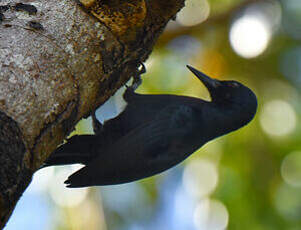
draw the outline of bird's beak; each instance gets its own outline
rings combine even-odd
[[[212,94],[221,84],[219,80],[211,78],[203,73],[188,65],[187,64],[187,68],[200,80],[201,80],[206,87],[210,93],[212,96]]]

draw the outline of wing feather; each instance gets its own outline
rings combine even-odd
[[[155,116],[154,119],[141,125],[130,132],[112,145],[106,152],[102,153],[94,160],[78,171],[71,175],[65,183],[70,187],[79,187],[95,185],[110,184],[110,179],[114,180],[114,178],[104,178],[107,171],[116,171],[117,183],[121,181],[123,183],[149,176],[149,172],[147,176],[139,175],[135,175],[135,167],[148,163],[146,162],[152,154],[159,155],[169,154],[166,151],[174,140],[180,140],[192,133],[195,129],[196,115],[194,110],[188,106],[179,105],[181,106],[170,106],[164,109]],[[119,175],[123,168],[129,169],[132,171],[127,175]],[[125,177],[123,179],[119,177]]]

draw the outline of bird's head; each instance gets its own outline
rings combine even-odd
[[[188,65],[187,64],[187,68],[205,85],[209,92],[213,103],[222,104],[226,105],[229,103],[233,104],[234,103],[239,103],[244,101],[244,102],[249,99],[250,102],[256,102],[256,106],[257,104],[257,100],[255,94],[247,87],[240,83],[236,81],[223,81],[215,79],[212,78],[203,73]]]
[[[255,95],[252,90],[240,83],[236,81],[223,81],[212,78],[199,71],[192,67],[187,65],[187,68],[205,85],[209,92],[213,103],[220,107],[238,107],[247,113],[252,117],[255,115],[257,107],[257,99]]]

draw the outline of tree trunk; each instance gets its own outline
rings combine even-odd
[[[146,60],[159,36],[169,20],[174,17],[184,4],[184,0],[172,0],[168,1],[154,0],[60,0],[46,0],[34,1],[24,0],[23,3],[34,5],[38,12],[25,8],[17,8],[16,4],[19,0],[5,0],[0,2],[0,10],[3,20],[0,19],[0,228],[3,228],[23,192],[30,183],[32,175],[55,148],[73,130],[75,125],[80,119],[89,115],[91,111],[102,104],[136,72],[140,62]]]

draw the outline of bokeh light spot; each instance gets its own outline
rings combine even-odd
[[[50,181],[53,179],[54,173],[54,168],[52,167],[47,167],[40,170],[39,170],[34,174],[33,179],[30,185],[27,190],[27,192],[32,193],[39,193],[47,191],[49,188]]]
[[[58,205],[64,207],[73,207],[79,205],[80,203],[84,201],[87,196],[88,192],[88,188],[78,188],[74,189],[70,188],[66,188],[64,182],[71,174],[83,166],[81,165],[74,165],[70,167],[63,166],[65,167],[61,168],[57,168],[54,178],[51,182],[50,191],[50,195],[53,201]]]
[[[229,216],[228,212],[226,208],[220,201],[207,199],[202,199],[198,204],[195,210],[194,215],[194,223],[197,229],[202,230],[208,229],[213,230],[221,230],[226,229],[226,228],[228,224]]]
[[[184,186],[187,192],[192,196],[199,198],[203,197],[213,192],[217,185],[218,181],[218,174],[217,169],[214,163],[210,161],[206,160],[197,160],[188,164],[184,170],[183,181]]]
[[[300,188],[289,186],[285,184],[281,184],[276,192],[275,200],[275,204],[276,208],[280,214],[284,217],[289,220],[300,220],[301,218],[301,211],[300,213],[301,207],[301,195],[300,197],[301,192],[301,188]]]
[[[193,26],[198,24],[204,21],[208,18],[210,12],[210,8],[209,4],[207,0],[186,0],[185,2],[185,6],[177,15],[177,20],[181,25],[186,26]]]
[[[300,15],[301,9],[301,1],[299,0],[284,0],[286,1],[281,1],[281,2],[285,15],[283,22],[283,27],[285,30],[287,32],[293,37],[297,39],[300,39],[301,37],[301,29],[300,31],[301,25],[301,13]]]
[[[261,95],[262,101],[274,100],[279,99],[287,101],[293,104],[299,104],[299,98],[298,91],[292,85],[287,82],[281,80],[275,79],[272,80],[268,79],[264,79],[265,84],[261,86],[262,96]],[[268,85],[270,87],[265,87]]]
[[[232,25],[230,29],[230,42],[232,47],[237,54],[245,58],[253,58],[263,53],[267,47],[269,41],[271,36],[271,32],[269,28],[263,20],[263,18],[259,18],[254,15],[245,15],[245,16],[238,18]]]
[[[286,156],[283,161],[281,167],[281,174],[286,183],[293,186],[301,187],[301,151],[295,151],[297,152],[293,152]]]
[[[262,111],[260,115],[260,122],[261,126],[265,133],[269,135],[279,137],[290,134],[292,132],[293,132],[296,126],[296,115],[295,111],[291,105],[287,102],[283,100],[274,100],[267,103],[263,106]]]
[[[280,26],[282,18],[282,8],[278,0],[270,0],[266,1],[256,2],[254,3],[249,5],[245,11],[245,14],[251,15],[256,17],[258,18],[262,18],[266,25],[270,27],[273,31],[277,31]]]

